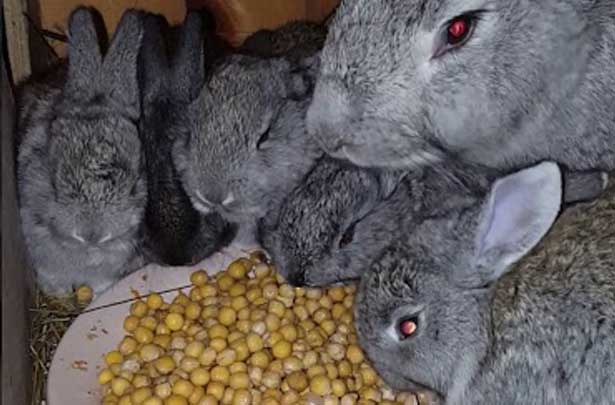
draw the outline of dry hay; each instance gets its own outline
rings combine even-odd
[[[32,405],[38,405],[45,404],[47,375],[56,349],[61,339],[73,321],[80,313],[83,308],[77,304],[74,295],[60,298],[48,296],[37,289],[34,294],[33,304],[30,310],[31,316],[30,338],[29,349],[33,364],[32,381]]]

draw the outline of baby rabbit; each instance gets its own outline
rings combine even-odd
[[[243,55],[233,55],[223,60],[211,74],[196,100],[187,107],[187,133],[175,142],[173,156],[185,189],[197,209],[204,213],[218,212],[228,220],[249,226],[279,205],[283,199],[307,173],[321,153],[317,147],[306,134],[304,117],[311,93],[311,78],[301,70],[293,69],[288,61],[278,58],[260,59]]]
[[[435,209],[440,210],[465,195],[461,190],[467,180],[464,175],[465,167],[446,162],[449,167],[437,166],[412,173],[403,180],[404,172],[388,172],[361,168],[328,158],[323,158],[301,184],[287,198],[282,205],[279,216],[270,215],[261,222],[259,229],[259,238],[262,245],[272,257],[282,275],[294,286],[321,286],[358,279],[366,268],[365,264],[374,260],[380,252],[400,235],[409,224],[424,216],[435,215]],[[441,201],[443,193],[453,186],[460,190],[446,201],[436,204],[434,200]],[[487,185],[487,175],[469,179]],[[467,183],[468,193],[477,187]]]
[[[137,56],[143,33],[141,15],[132,9],[124,13],[104,59],[101,54],[91,11],[86,8],[79,8],[70,15],[68,62],[64,78],[43,86],[35,84],[23,88],[19,119],[18,182],[21,218],[27,247],[41,289],[46,293],[56,295],[68,293],[75,285],[88,284],[99,294],[120,278],[144,264],[140,253],[141,227],[147,192],[137,124],[140,114],[139,92],[137,81]],[[31,91],[41,96],[37,99],[32,97]]]
[[[615,103],[615,13],[611,12],[615,4],[612,0],[599,0],[588,2],[549,0],[537,2],[503,1],[428,0],[424,1],[343,0],[329,29],[329,34],[321,55],[320,74],[307,117],[309,131],[332,156],[347,159],[358,165],[412,169],[437,162],[451,154],[463,160],[503,170],[515,170],[546,160],[554,160],[575,171],[615,170],[615,144],[612,140],[615,124],[612,108]]]
[[[400,208],[408,191],[403,183],[388,202],[387,198],[392,194],[399,182],[393,174],[381,174],[374,170],[363,169],[324,157],[296,189],[292,191],[282,204],[278,215],[274,214],[264,217],[259,226],[259,241],[272,257],[278,269],[292,286],[319,286],[359,278],[362,264],[390,242],[390,235],[394,234],[399,225],[397,221],[402,214]]]
[[[425,219],[409,236],[387,248],[362,279],[355,306],[359,340],[373,364],[387,382],[397,389],[429,388],[440,394],[447,404],[612,404],[615,400],[615,267],[613,223],[615,219],[615,189],[609,189],[599,201],[566,209],[552,228],[561,206],[561,175],[556,164],[545,162],[502,178],[478,198],[469,199],[439,216]]]
[[[327,35],[327,29],[325,25],[307,21],[291,21],[274,30],[266,29],[259,30],[246,39],[242,45],[237,49],[239,53],[262,57],[271,56],[284,56],[292,60],[299,60],[313,56],[319,53],[323,46]]]
[[[184,113],[185,108],[197,95],[204,81],[203,28],[200,13],[190,12],[180,30],[173,62],[169,63],[162,32],[168,33],[164,18],[151,14],[144,17],[145,35],[140,57],[140,79],[143,90],[143,111],[140,128],[146,160],[148,195],[145,217],[148,245],[163,263],[171,265],[184,265],[199,262],[230,242],[234,235],[234,228],[217,213],[203,215],[194,208],[182,185],[172,161],[172,147],[174,140],[187,130]]]

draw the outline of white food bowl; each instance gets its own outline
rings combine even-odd
[[[81,314],[70,327],[62,339],[54,355],[48,376],[47,393],[47,405],[101,405],[101,387],[97,381],[99,372],[104,366],[104,355],[115,348],[126,334],[123,328],[123,321],[129,313],[131,301]],[[192,272],[199,269],[205,269],[211,274],[221,271],[232,261],[259,247],[256,243],[241,243],[237,242],[195,266],[187,267],[163,267],[156,265],[149,265],[123,279],[95,300],[85,311],[134,298],[136,293],[144,295],[190,285],[189,277]],[[164,295],[167,302],[177,295],[176,291]]]

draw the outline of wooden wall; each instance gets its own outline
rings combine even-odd
[[[177,24],[183,20],[187,8],[196,9],[205,7],[213,11],[219,26],[219,33],[233,45],[240,45],[249,34],[263,28],[274,28],[292,20],[302,20],[321,21],[331,13],[340,0],[190,0],[182,1],[160,0],[39,0],[5,0],[5,12],[11,12],[7,19],[16,25],[15,30],[24,30],[29,23],[22,15],[26,11],[40,28],[62,34],[66,34],[66,24],[69,13],[77,6],[84,5],[96,8],[102,15],[109,33],[113,32],[125,9],[131,7],[142,9],[165,15],[171,24]],[[23,60],[26,65],[29,61],[29,55],[16,42],[12,54]],[[64,56],[66,51],[64,42],[48,39],[49,43],[60,56]]]
[[[7,66],[3,51],[0,57],[0,102],[1,112],[0,123],[2,171],[2,179],[1,247],[2,251],[1,274],[1,311],[2,315],[1,388],[2,404],[20,405],[29,403],[31,379],[31,365],[28,353],[29,344],[28,312],[32,278],[25,259],[25,251],[20,227],[16,196],[14,146],[13,132],[15,119],[14,108],[14,101],[7,72]]]

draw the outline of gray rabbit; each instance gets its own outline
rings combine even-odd
[[[395,191],[399,182],[393,173],[382,173],[349,165],[329,158],[323,158],[297,188],[290,193],[281,206],[279,213],[273,213],[264,218],[259,225],[259,241],[271,256],[281,274],[294,286],[320,286],[359,278],[362,263],[385,246],[398,226],[396,219],[402,214],[399,209],[407,192],[405,185],[399,185],[400,191]]]
[[[561,207],[561,174],[556,164],[545,162],[502,178],[473,198],[417,225],[408,237],[389,246],[362,279],[355,307],[359,340],[376,369],[391,386],[401,390],[427,388],[440,394],[446,404],[611,404],[615,402],[615,258],[615,236],[613,232],[615,188],[611,188],[597,201],[567,208],[553,226]]]
[[[268,29],[262,29],[249,36],[237,50],[237,52],[244,54],[261,57],[273,57],[282,56],[294,61],[299,61],[317,55],[321,50],[324,44],[327,34],[327,29],[325,25],[307,21],[291,21],[274,30]]]
[[[101,55],[91,10],[79,8],[70,15],[68,64],[52,74],[53,81],[24,86],[20,98],[18,168],[20,211],[25,239],[38,282],[44,292],[55,295],[68,293],[75,285],[88,284],[98,293],[104,290],[125,274],[141,266],[143,262],[140,246],[143,214],[147,192],[137,122],[140,116],[139,91],[137,81],[137,56],[143,33],[141,15],[132,9],[124,13],[104,59]]]
[[[233,55],[224,59],[212,72],[198,97],[187,109],[188,130],[185,136],[176,141],[173,152],[174,160],[182,179],[184,187],[195,207],[204,213],[218,212],[228,220],[252,227],[257,219],[276,209],[284,198],[307,173],[321,153],[316,144],[307,136],[304,119],[312,88],[311,75],[281,58],[260,59],[244,55]]]
[[[143,95],[143,111],[140,128],[146,160],[148,187],[148,200],[145,212],[146,233],[148,245],[162,263],[173,265],[195,264],[228,244],[233,239],[235,228],[215,212],[204,216],[194,208],[182,185],[172,160],[172,147],[174,140],[186,130],[185,108],[197,95],[204,81],[205,67],[203,46],[205,33],[200,12],[189,12],[174,42],[170,47],[175,51],[171,61],[167,53],[165,37],[171,35],[163,17],[150,14],[144,17],[145,34],[140,56],[140,79]]]
[[[554,160],[574,171],[615,170],[615,115],[613,111],[615,100],[615,3],[611,0],[582,1],[548,0],[537,2],[507,1],[462,1],[344,0],[337,12],[321,55],[321,66],[312,104],[307,116],[309,131],[332,156],[347,159],[359,165],[412,169],[437,162],[449,156],[503,170],[517,170],[543,160]]]

